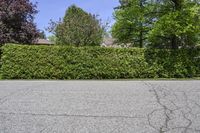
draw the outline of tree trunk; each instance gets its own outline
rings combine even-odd
[[[177,11],[181,10],[182,6],[182,4],[183,0],[172,0],[172,1],[174,4],[174,10]],[[171,48],[174,49],[178,49],[178,39],[175,34],[174,36],[173,34],[171,41]]]
[[[174,9],[176,10],[180,10],[182,8],[182,4],[183,0],[172,0],[172,1],[174,4]]]
[[[140,39],[139,44],[140,48],[143,48],[143,31],[141,29],[140,34],[139,41]]]
[[[141,19],[140,22],[141,20],[140,25],[140,32],[139,39],[140,41],[139,42],[140,48],[143,48],[143,23]],[[143,2],[144,1],[140,0],[140,8],[144,8],[143,3]]]
[[[177,44],[178,38],[174,35],[171,40],[171,48],[174,49],[178,49],[178,42]]]

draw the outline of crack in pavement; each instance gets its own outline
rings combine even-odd
[[[186,125],[184,132],[185,133],[187,133],[188,130],[192,124],[192,120],[190,119],[185,115],[193,113],[192,112],[192,110],[189,106],[188,101],[188,97],[184,91],[181,92],[183,93],[185,100],[186,106],[189,110],[189,112],[185,113],[182,111],[181,111],[184,118],[188,121],[188,125]]]
[[[190,103],[188,102],[193,102],[200,111],[200,107],[198,103],[193,100],[194,101],[190,101],[185,91],[180,91],[182,94],[183,99],[184,97],[184,103],[187,105],[181,107],[176,104],[176,100],[178,100],[178,96],[171,90],[171,91],[165,87],[158,85],[157,86],[151,83],[143,82],[146,85],[151,88],[149,92],[153,92],[154,97],[155,95],[156,103],[161,107],[158,109],[156,109],[149,113],[147,116],[148,123],[150,127],[151,127],[158,132],[161,133],[171,132],[171,130],[180,129],[184,130],[183,131],[183,133],[188,133],[189,131],[200,132],[200,130],[196,128],[193,128],[191,127],[193,123],[192,119],[189,118],[188,115],[196,115],[192,113],[192,109],[189,104]],[[183,126],[171,127],[175,125],[170,125],[170,123],[176,123],[175,121],[176,117],[184,119],[187,123],[183,123],[186,124]],[[156,120],[152,119],[155,117],[159,117],[159,119],[162,119],[163,117],[162,123],[161,125],[155,124],[156,122]],[[156,113],[161,113],[164,115],[157,116]],[[172,108],[170,108],[170,103],[174,106],[172,110]],[[175,99],[174,101],[169,98],[172,98],[174,95]],[[179,114],[176,114],[178,110]]]
[[[35,119],[39,118],[46,119],[50,118],[51,124],[48,123],[43,125],[41,130],[40,128],[40,132],[49,132],[53,129],[60,125],[60,120],[63,118],[80,120],[85,119],[95,120],[100,119],[117,121],[121,121],[116,124],[114,129],[110,132],[117,132],[120,127],[120,131],[127,128],[132,126],[132,125],[136,126],[145,124],[145,127],[140,128],[147,128],[159,133],[175,133],[173,132],[180,133],[200,133],[200,127],[198,127],[200,120],[200,102],[198,97],[200,93],[196,94],[197,98],[192,98],[193,91],[192,93],[184,91],[175,91],[169,89],[171,88],[162,84],[156,84],[148,82],[141,82],[148,86],[150,94],[146,95],[151,97],[148,99],[152,103],[152,97],[154,103],[147,107],[151,109],[145,117],[143,112],[138,112],[142,115],[137,114],[132,116],[128,114],[112,114],[108,113],[98,114],[78,114],[71,112],[74,114],[67,113],[68,111],[62,113],[51,111],[44,110],[40,110],[40,112],[30,110],[30,112],[27,110],[23,112],[23,111],[10,110],[6,108],[5,110],[0,110],[0,116],[7,117],[13,117],[17,119],[23,117],[26,119],[31,117]],[[5,102],[9,104],[10,101],[15,100],[11,97],[17,98],[14,96],[23,96],[28,94],[32,92],[34,88],[36,88],[44,84],[39,84],[41,85],[21,88],[17,91],[13,92],[6,96],[0,99],[0,105]],[[137,123],[138,120],[142,120],[142,123]],[[123,124],[119,123],[123,120]],[[5,122],[3,118],[2,123]],[[145,114],[147,110],[144,110]]]
[[[11,113],[0,112],[0,114],[7,115],[21,115],[36,116],[43,116],[58,117],[75,117],[90,118],[106,118],[110,119],[108,118],[112,119],[115,118],[134,119],[146,119],[145,117],[141,117],[137,116],[133,117],[134,116],[116,116],[118,115],[114,116],[108,116],[104,115],[106,116],[101,115],[103,116],[99,115],[77,115],[61,114],[52,114],[44,113],[46,114],[32,113],[17,113],[9,112]]]

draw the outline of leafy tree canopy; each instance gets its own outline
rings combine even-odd
[[[168,48],[189,47],[194,47],[197,43],[199,41],[200,29],[200,7],[199,2],[192,0],[172,0],[168,1],[163,1],[163,3],[159,5],[160,7],[160,11],[156,14],[161,14],[160,16],[154,24],[152,29],[149,33],[149,41],[151,42],[151,46],[153,47],[164,48]]]
[[[146,0],[120,0],[120,6],[116,8],[114,15],[116,22],[112,28],[112,36],[117,39],[117,42],[120,43],[128,44],[132,44],[132,46],[136,46],[143,47],[145,44],[146,38],[147,40],[146,33],[147,33],[149,29],[148,25],[149,27],[147,16],[145,15],[147,11]]]
[[[77,46],[92,45],[100,45],[101,41],[102,43],[103,35],[103,28],[101,25],[100,20],[98,20],[96,15],[93,15],[86,12],[80,8],[75,6],[76,5],[72,5],[72,6],[68,8],[65,15],[63,19],[60,23],[56,24],[54,24],[55,28],[55,30],[56,40],[58,44],[73,45]]]
[[[34,18],[34,16],[37,12],[36,7],[36,5],[32,3],[28,0],[0,0],[0,44],[9,43],[20,43],[25,44],[32,43],[38,36],[38,29],[37,31],[36,26],[33,22]]]
[[[200,0],[120,0],[120,6],[116,8],[114,15],[116,20],[116,22],[112,28],[112,34],[114,38],[116,38],[119,43],[130,43],[134,46],[141,46],[139,47],[147,46],[157,48],[171,48],[173,49],[189,47],[194,47],[198,44],[200,36]]]

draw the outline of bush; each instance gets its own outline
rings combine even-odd
[[[130,48],[132,49],[119,48],[113,49],[115,48],[88,47],[81,47],[57,46],[36,46],[14,45],[5,45],[3,48],[2,62],[2,66],[1,70],[3,79],[119,79],[142,78],[162,78],[187,77],[191,77],[196,76],[199,71],[198,63],[192,59],[194,54],[199,53],[198,50],[192,52],[189,50],[182,50],[175,52],[177,54],[172,54],[172,52],[159,50],[151,51],[144,49]]]
[[[1,69],[2,61],[1,63],[2,59],[1,61],[2,55],[2,46],[4,45],[0,45],[0,67]],[[0,74],[1,76],[1,72],[0,70]]]
[[[160,49],[162,50],[151,49],[147,49],[145,52],[145,56],[146,60],[150,66],[159,66],[158,69],[159,67],[158,74],[157,72],[158,77],[169,78],[179,78],[194,77],[198,75],[200,71],[200,59],[199,61],[200,50],[198,49],[186,49],[172,50],[168,50]]]
[[[60,23],[56,24],[55,27],[56,43],[60,45],[64,44],[66,45],[83,46],[98,46],[102,43],[103,39],[103,35],[104,29],[102,25],[101,27],[101,23],[98,19],[96,15],[93,15],[86,12],[82,9],[73,5],[67,9],[67,10],[65,15],[63,19]]]

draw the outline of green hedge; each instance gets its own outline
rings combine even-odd
[[[149,50],[147,49],[145,53],[145,56],[146,60],[150,66],[155,66],[158,68],[157,71],[158,77],[165,78],[185,78],[200,77],[200,49],[188,49],[170,50]]]
[[[8,45],[5,45],[2,50],[3,51],[2,60],[2,66],[1,70],[3,79],[120,79],[143,78],[180,78],[193,77],[199,75],[199,58],[193,58],[199,56],[199,50],[179,50],[175,51],[159,50],[153,50],[132,48],[128,49],[122,48],[112,48],[90,47],[80,47],[58,46],[39,46],[17,45],[12,44]]]

